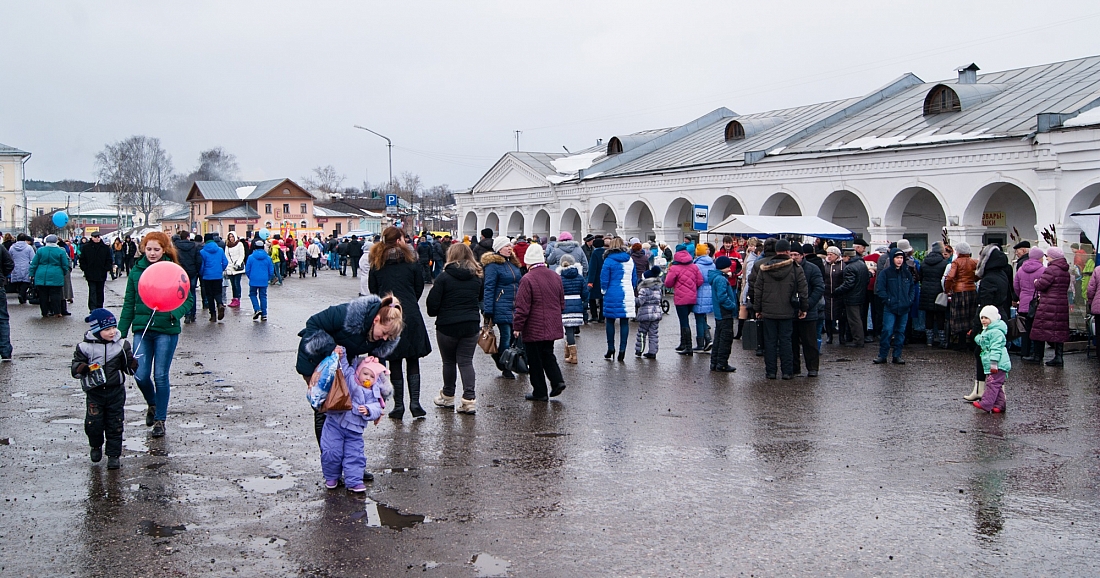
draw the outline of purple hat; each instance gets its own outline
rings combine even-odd
[[[1052,260],[1057,259],[1064,258],[1065,256],[1063,250],[1057,247],[1049,247],[1046,252],[1047,257]]]

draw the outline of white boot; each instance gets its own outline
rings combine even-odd
[[[454,403],[454,396],[446,396],[441,389],[436,398],[433,400],[435,405],[442,408],[453,408],[455,404]]]
[[[964,396],[964,400],[971,402],[978,400],[984,395],[985,387],[985,382],[975,380],[975,385],[973,390],[970,395]]]
[[[472,415],[476,413],[476,400],[468,400],[464,398],[460,400],[461,402],[456,410],[459,413],[468,414]]]

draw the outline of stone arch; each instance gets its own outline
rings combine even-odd
[[[666,231],[675,231],[678,238],[684,228],[683,224],[688,222],[688,230],[690,230],[693,216],[694,203],[689,199],[682,197],[678,197],[670,203],[665,213],[663,224]]]
[[[464,218],[461,233],[463,236],[468,235],[472,239],[478,239],[477,215],[474,211],[469,211]]]
[[[913,207],[918,209],[923,206],[930,209],[934,209],[931,204],[937,205],[940,212],[945,215],[944,222],[940,227],[947,225],[946,219],[947,205],[939,192],[922,183],[916,186],[907,187],[895,195],[887,209],[883,222],[883,226],[900,226],[905,215],[906,209],[916,196],[917,206]]]
[[[902,231],[897,238],[908,238],[916,250],[925,250],[942,237],[942,229],[948,225],[945,206],[938,195],[930,189],[922,186],[906,187],[895,196],[886,212],[884,228],[897,227]],[[952,239],[956,242],[963,239]]]
[[[576,239],[582,238],[582,231],[583,223],[579,213],[575,208],[567,208],[562,214],[558,232],[568,231]]]
[[[512,212],[509,218],[506,233],[510,237],[524,234],[524,216],[521,211],[517,210]]]
[[[819,208],[817,213],[818,217],[853,231],[857,237],[865,237],[870,223],[869,210],[865,199],[857,192],[851,190],[843,189],[830,193]]]
[[[654,228],[655,223],[652,209],[645,200],[638,200],[631,204],[626,213],[624,225],[624,236],[628,238],[636,236],[641,239],[645,240],[655,235]]]
[[[1010,246],[1014,244],[1011,235],[1018,231],[1022,239],[1034,240],[1036,236],[1035,227],[1037,223],[1037,208],[1033,195],[1019,184],[1000,180],[981,187],[972,197],[962,216],[960,225],[980,227],[986,226],[984,244],[999,239],[1000,244]],[[988,224],[983,223],[983,213],[1002,211],[1006,217],[1004,225]]]
[[[773,216],[801,216],[803,212],[801,203],[795,198],[794,194],[788,191],[781,191],[773,194],[763,204],[760,211],[760,215]]]
[[[616,216],[612,207],[606,203],[600,203],[592,212],[590,222],[590,229],[596,233],[611,234],[615,234],[618,225]]]
[[[1071,223],[1073,222],[1069,215],[1100,205],[1100,180],[1085,186],[1072,197],[1067,205],[1066,210],[1062,218],[1062,223]]]
[[[549,213],[544,209],[540,209],[535,215],[532,226],[532,234],[538,235],[541,237],[548,237],[552,234],[556,236],[556,232],[551,233],[551,219]]]
[[[490,228],[494,233],[495,236],[501,234],[499,217],[496,212],[490,212],[487,216],[484,224],[484,228]]]
[[[709,221],[711,226],[720,223],[732,215],[737,214],[745,214],[744,206],[734,195],[722,195],[716,199],[710,209],[709,213],[710,217]]]

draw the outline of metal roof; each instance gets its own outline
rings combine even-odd
[[[257,219],[261,217],[258,212],[250,206],[246,205],[241,205],[218,213],[207,216],[206,219],[225,219],[229,218],[242,219]]]
[[[185,221],[189,220],[190,216],[190,209],[183,209],[164,216],[159,220],[163,221],[167,220],[174,221]]]
[[[282,183],[287,181],[294,182],[286,178],[262,181],[195,181],[193,186],[197,188],[205,200],[255,200],[268,193]]]
[[[333,217],[337,218],[342,217],[358,217],[363,216],[359,214],[347,213],[340,211],[329,209],[315,205],[313,209],[313,215],[316,217]]]
[[[0,143],[0,155],[9,156],[29,156],[31,153]]]

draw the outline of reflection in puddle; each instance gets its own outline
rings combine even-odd
[[[148,447],[142,440],[138,439],[124,439],[122,444],[125,449],[130,451],[137,452],[148,452]]]
[[[153,448],[149,450],[149,454],[153,456],[163,457],[167,457],[169,454],[167,450],[163,448]]]
[[[568,435],[564,433],[554,432],[540,432],[538,433],[534,433],[535,437],[544,437],[548,438],[557,437],[562,437]]]
[[[138,534],[145,535],[157,538],[169,537],[173,536],[177,533],[186,531],[185,525],[169,526],[161,525],[149,520],[140,521]]]
[[[387,468],[383,470],[383,473],[389,474],[392,473],[403,473],[415,471],[417,469],[414,467],[402,467],[398,468]]]
[[[351,515],[351,519],[356,521],[365,519],[365,525],[369,527],[384,527],[397,530],[413,527],[418,524],[431,521],[423,515],[408,515],[402,514],[396,509],[374,501],[370,498],[366,498],[365,510],[356,512]]]
[[[80,418],[63,418],[59,419],[55,419],[50,421],[50,423],[59,424],[83,424],[84,420]]]
[[[189,422],[183,423],[177,425],[176,427],[183,429],[190,429],[201,428],[205,427],[205,424],[198,422]]]
[[[244,489],[264,494],[272,494],[284,490],[292,488],[296,481],[294,477],[288,476],[281,474],[273,474],[268,476],[249,478],[238,480],[238,484]]]
[[[152,463],[145,466],[144,465],[145,469],[148,469],[155,470],[167,465],[167,462],[155,462],[157,463]]]
[[[475,568],[478,577],[494,577],[507,576],[510,563],[507,561],[484,553],[474,554],[470,562]]]

